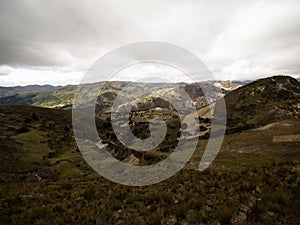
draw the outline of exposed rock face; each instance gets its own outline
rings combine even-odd
[[[154,97],[150,96],[145,99],[142,99],[134,106],[134,110],[142,111],[146,111],[152,109],[154,109],[158,107],[162,109],[173,110],[173,109],[170,103],[163,99],[159,97]]]
[[[249,220],[251,219],[251,215],[261,200],[261,199],[257,197],[261,192],[260,188],[258,186],[255,191],[251,197],[250,198],[248,203],[246,204],[242,204],[237,212],[231,219],[231,224],[244,224]]]
[[[217,82],[214,84],[215,86],[220,88],[228,92],[235,90],[240,87],[242,86],[242,85],[235,83],[234,83],[227,81],[219,81],[221,82]]]
[[[139,159],[132,154],[124,161],[127,163],[131,165],[138,165],[140,161]]]

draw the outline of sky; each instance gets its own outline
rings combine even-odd
[[[159,41],[166,42],[180,46],[194,53],[206,64],[216,79],[225,80],[251,80],[273,75],[285,74],[300,78],[300,0],[253,0],[249,1],[227,0],[222,1],[212,0],[150,0],[144,1],[124,0],[120,1],[114,0],[89,0],[85,1],[73,0],[16,0],[8,1],[0,0],[0,86],[9,86],[35,84],[51,84],[56,85],[75,84],[79,83],[85,72],[96,60],[113,49],[130,43],[144,41]],[[166,69],[156,64],[152,66],[137,66],[119,74],[119,78],[127,80],[141,79],[148,73],[155,71],[157,76],[164,76],[164,73],[174,73],[174,68]],[[173,80],[179,81],[182,76],[178,74]]]

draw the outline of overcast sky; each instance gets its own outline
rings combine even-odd
[[[196,54],[208,67],[217,79],[253,79],[278,74],[287,74],[296,77],[300,77],[300,0],[274,0],[264,1],[254,0],[248,1],[178,0],[136,1],[124,0],[120,1],[108,0],[83,1],[75,0],[0,0],[0,85],[4,86],[32,84],[57,84],[78,83],[84,73],[99,57],[113,49],[132,42],[151,40],[168,42],[185,48]]]

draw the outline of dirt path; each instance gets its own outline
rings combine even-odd
[[[274,136],[273,138],[273,142],[293,142],[300,141],[300,134],[296,134],[292,135],[288,135]]]

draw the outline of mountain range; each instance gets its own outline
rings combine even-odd
[[[36,85],[29,85],[31,86],[4,87],[0,87],[0,104],[6,104],[29,105],[51,108],[68,108],[72,107],[72,103],[77,86],[72,85],[64,86],[54,86],[46,85],[42,86]],[[199,107],[203,105],[203,94],[199,87],[203,86],[213,94],[210,95],[214,98],[217,98],[242,85],[237,82],[221,81],[212,81],[202,82],[198,84],[186,84],[182,83],[178,84],[152,84],[142,83],[136,84],[129,82],[115,81],[117,82],[104,82],[82,85],[88,91],[98,91],[100,85],[105,84],[99,99],[99,104],[104,105],[112,100],[112,97],[124,87],[128,85],[139,86],[142,91],[150,96],[151,94],[151,87],[155,86],[158,92],[164,92],[179,86],[184,88],[194,101],[198,101]],[[215,99],[211,99],[212,102]]]

